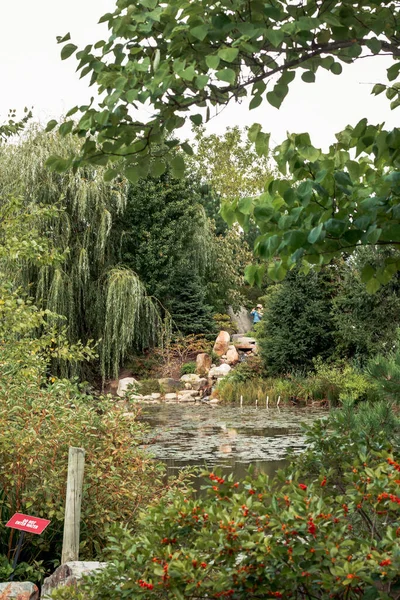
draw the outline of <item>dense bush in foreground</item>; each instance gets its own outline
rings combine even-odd
[[[252,598],[344,599],[355,598],[396,598],[400,588],[400,453],[389,444],[387,434],[377,434],[360,420],[351,431],[343,418],[334,415],[330,422],[319,422],[308,430],[308,441],[312,446],[280,476],[280,482],[270,482],[267,477],[250,472],[246,479],[239,483],[230,476],[224,479],[214,472],[209,474],[204,495],[174,493],[142,516],[140,535],[133,534],[126,529],[115,529],[109,556],[111,563],[105,572],[99,574],[80,592],[63,591],[57,598],[97,598],[119,600],[130,598],[228,598],[241,600]],[[318,474],[310,475],[312,463],[318,466]]]

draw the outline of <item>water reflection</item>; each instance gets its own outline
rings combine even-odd
[[[170,475],[187,466],[198,466],[210,469],[220,466],[225,472],[233,472],[237,478],[243,477],[250,463],[258,470],[273,475],[278,468],[282,467],[289,448],[299,453],[304,446],[304,437],[301,430],[301,422],[309,423],[327,414],[323,410],[291,408],[272,409],[249,407],[218,407],[212,408],[203,404],[195,405],[162,404],[143,407],[142,419],[151,426],[145,445],[155,457],[165,462]]]

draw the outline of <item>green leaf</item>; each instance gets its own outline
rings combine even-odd
[[[284,34],[281,30],[267,29],[265,33],[265,36],[276,49],[282,42],[284,38]]]
[[[257,265],[247,265],[245,269],[245,278],[247,282],[251,285],[253,285],[255,281],[256,272],[258,268]]]
[[[238,203],[238,210],[243,214],[250,214],[252,210],[253,206],[253,199],[249,197],[247,198],[241,198]]]
[[[52,120],[50,121],[49,121],[45,129],[46,132],[49,132],[53,130],[57,125],[58,124],[56,120]]]
[[[74,125],[74,122],[72,121],[68,121],[63,123],[62,123],[60,127],[59,128],[59,132],[61,136],[65,136],[71,132]]]
[[[281,105],[289,90],[288,86],[285,84],[277,84],[272,92],[267,93],[267,99],[270,104],[275,107],[279,109]]]
[[[256,139],[255,146],[256,151],[259,157],[260,156],[268,156],[269,152],[269,146],[270,134],[268,133],[259,132]]]
[[[323,223],[320,223],[319,225],[313,228],[309,234],[307,239],[310,244],[314,244],[318,241],[323,237]]]
[[[201,125],[203,121],[203,118],[201,114],[197,114],[190,116],[190,120],[197,126]]]
[[[226,62],[233,62],[237,57],[239,52],[238,48],[223,48],[218,51],[218,56],[223,60]]]
[[[366,284],[366,289],[368,293],[372,295],[373,294],[377,292],[381,286],[380,282],[375,278],[370,278]]]
[[[314,83],[315,81],[315,74],[311,71],[307,71],[303,73],[301,77],[304,82],[309,83]]]
[[[208,55],[205,57],[205,61],[207,65],[209,68],[214,70],[217,69],[220,62],[220,60],[219,56],[215,55]]]
[[[332,218],[325,222],[324,227],[325,225],[325,230],[330,234],[336,237],[340,237],[344,232],[347,228],[347,222],[339,219]]]
[[[191,28],[190,32],[192,36],[201,41],[203,41],[207,35],[209,30],[209,29],[208,25],[204,24]]]
[[[135,165],[125,169],[124,173],[126,178],[133,184],[135,184],[140,180],[142,173],[140,165]]]
[[[299,148],[299,155],[308,160],[312,162],[315,162],[320,157],[321,153],[321,151],[317,149],[312,146],[303,146]]]
[[[257,108],[262,102],[262,96],[260,95],[254,95],[252,99],[249,104],[249,109],[251,110]]]
[[[277,261],[279,262],[272,263],[274,264],[268,268],[268,276],[274,281],[281,281],[285,278],[287,271],[287,270],[283,265],[281,261]]]
[[[388,80],[391,81],[395,80],[398,76],[400,71],[400,63],[398,62],[395,63],[395,64],[390,67],[387,71]]]
[[[113,180],[114,178],[118,176],[118,171],[115,169],[107,169],[104,173],[103,178],[105,182],[109,182]]]
[[[65,36],[57,36],[56,39],[58,44],[63,43],[70,40],[71,38],[69,31]]]
[[[165,172],[166,168],[166,164],[163,160],[159,159],[156,159],[151,163],[150,168],[150,174],[154,177],[158,178],[159,177]]]
[[[336,62],[334,62],[330,68],[330,70],[333,74],[338,75],[340,75],[342,72],[342,66],[340,63]]]
[[[373,265],[367,264],[362,269],[360,275],[361,280],[363,283],[367,283],[375,274],[375,268],[371,266]]]
[[[180,155],[176,155],[171,161],[171,168],[172,176],[177,179],[181,179],[184,175],[185,169],[185,164],[182,156]]]
[[[205,88],[209,81],[209,79],[208,75],[200,75],[196,77],[195,82],[197,89],[201,90]]]
[[[220,212],[221,216],[228,225],[230,228],[236,221],[236,217],[235,212],[230,203],[228,202],[223,202],[221,205]]]
[[[191,146],[188,142],[185,142],[181,144],[181,146],[182,150],[187,154],[191,156],[194,154],[193,150]]]
[[[77,50],[77,46],[73,44],[68,44],[62,48],[61,53],[61,59],[64,60],[68,58]]]
[[[216,76],[218,80],[226,82],[232,85],[234,84],[236,79],[236,75],[235,71],[229,68],[225,68],[227,69],[223,69],[216,72]]]
[[[248,133],[248,137],[250,141],[254,143],[255,142],[260,131],[261,131],[262,127],[260,124],[256,123],[255,123],[249,128]]]
[[[373,39],[367,39],[365,43],[368,48],[375,54],[377,54],[381,51],[382,47],[382,42],[376,38],[371,38]]]

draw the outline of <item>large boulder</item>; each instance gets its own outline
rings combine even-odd
[[[225,376],[230,372],[231,368],[231,366],[227,364],[221,364],[223,365],[213,367],[210,371],[209,373],[209,377],[212,378],[220,378]]]
[[[160,385],[161,391],[164,393],[173,393],[178,391],[182,389],[184,389],[185,385],[184,382],[170,378],[164,378],[157,380]]]
[[[226,354],[227,351],[229,346],[230,340],[230,335],[228,332],[224,331],[220,331],[218,335],[214,345],[213,350],[216,355],[220,357]]]
[[[139,383],[132,377],[126,377],[121,379],[120,379],[118,383],[117,394],[118,396],[123,397],[129,391],[129,386],[135,386]]]
[[[68,586],[77,586],[84,575],[89,575],[95,571],[106,567],[107,563],[95,561],[71,561],[59,566],[51,576],[45,579],[42,587],[41,598],[43,600],[49,600],[53,591],[59,587]]]
[[[212,361],[211,363],[211,358],[208,354],[204,353],[201,353],[197,355],[196,360],[196,372],[201,376],[207,375],[211,367]]]
[[[234,365],[238,363],[239,359],[239,355],[237,350],[235,346],[231,345],[228,349],[226,356],[226,360],[229,365]]]
[[[34,584],[30,582],[5,582],[0,584],[0,600],[39,600],[39,591],[38,587]]]

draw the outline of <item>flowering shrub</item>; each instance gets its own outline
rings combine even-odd
[[[372,442],[349,437],[341,443],[349,449],[340,463],[340,471],[330,468],[314,477],[304,478],[302,462],[279,474],[280,483],[269,481],[267,477],[250,472],[243,482],[236,482],[232,475],[224,478],[217,472],[208,474],[203,496],[175,492],[142,516],[140,535],[132,535],[128,530],[116,529],[110,549],[110,565],[105,572],[98,574],[82,592],[84,598],[118,599],[139,598],[211,598],[250,599],[295,598],[302,599],[397,598],[400,586],[400,461],[383,437]],[[70,592],[61,592],[58,598],[71,598]]]

